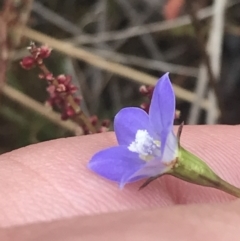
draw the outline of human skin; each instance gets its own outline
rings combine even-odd
[[[104,179],[93,173],[86,168],[86,164],[94,153],[104,148],[116,145],[115,133],[105,133],[80,137],[76,137],[56,140],[33,145],[0,156],[0,224],[3,228],[0,232],[0,240],[25,240],[60,240],[64,241],[81,240],[87,241],[98,240],[183,240],[239,240],[240,234],[240,201],[234,197],[221,191],[210,188],[190,184],[170,176],[161,177],[139,192],[138,190],[143,181],[127,185],[123,190],[119,190],[117,184]],[[205,160],[219,176],[234,185],[240,187],[240,126],[185,126],[181,138],[182,146]]]

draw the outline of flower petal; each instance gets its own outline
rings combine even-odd
[[[88,164],[89,169],[90,169],[95,172],[104,177],[113,181],[120,182],[123,176],[127,173],[131,175],[140,169],[145,165],[145,162],[141,160],[138,156],[138,154],[131,152],[124,146],[119,146],[115,147],[112,147],[99,152],[94,155]]]
[[[155,138],[161,140],[161,151],[163,152],[165,146],[166,140],[170,131],[172,131],[174,118],[175,114],[175,95],[169,78],[169,74],[167,73],[161,77],[155,87],[154,90],[152,99],[149,112],[149,116],[150,124],[156,136]]]
[[[147,178],[156,176],[161,174],[167,171],[169,167],[165,165],[164,164],[163,162],[158,159],[156,159],[146,163],[143,167],[135,172],[136,173],[130,174],[126,173],[123,177],[120,183],[120,187],[122,187],[127,183],[139,180],[143,178]]]
[[[147,130],[149,126],[149,118],[147,113],[141,109],[139,108],[134,107],[130,107],[128,108],[124,108],[117,113],[114,120],[114,128],[119,145],[129,145],[135,140],[135,136],[138,130]]]
[[[175,159],[177,157],[178,153],[178,141],[173,131],[171,131],[168,136],[166,142],[163,155],[162,157],[162,161],[165,163],[169,163]]]

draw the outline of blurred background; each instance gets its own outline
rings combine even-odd
[[[240,124],[240,1],[222,0],[209,1],[204,0],[73,0],[1,0],[0,31],[0,154],[30,144],[58,138],[81,134],[73,121],[62,121],[57,111],[45,103],[48,98],[47,87],[47,82],[38,78],[39,69],[26,70],[21,68],[20,63],[21,59],[29,54],[26,48],[32,39],[38,44],[48,44],[53,50],[51,56],[46,59],[45,63],[54,75],[65,74],[72,76],[72,83],[79,88],[75,96],[82,96],[81,107],[86,116],[97,115],[99,119],[108,119],[112,121],[118,110],[127,106],[140,106],[143,102],[148,100],[139,93],[139,87],[143,84],[154,85],[159,77],[166,72],[170,72],[171,79],[174,86],[177,99],[177,109],[181,111],[179,122],[183,121],[187,124]],[[129,67],[126,72],[116,70],[120,66],[125,66]],[[69,52],[67,43],[71,43],[75,51]],[[81,55],[81,49],[93,55]],[[51,37],[61,42],[54,43],[47,37]],[[138,70],[139,78],[133,70]],[[102,59],[107,60],[106,64]]]

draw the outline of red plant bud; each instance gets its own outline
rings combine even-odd
[[[95,115],[94,115],[89,118],[92,125],[96,125],[98,121],[98,117]]]
[[[76,104],[80,104],[81,102],[81,98],[77,97],[74,97],[74,100]]]
[[[182,113],[178,110],[176,110],[175,113],[175,119],[179,119],[181,114]]]
[[[56,78],[59,83],[66,84],[66,85],[70,83],[71,79],[71,76],[67,76],[63,74],[60,75],[56,77]]]
[[[70,117],[74,115],[75,115],[75,113],[74,109],[70,106],[66,109],[66,115],[67,113],[68,117]]]
[[[101,124],[103,128],[104,127],[108,127],[107,128],[109,127],[111,122],[110,121],[109,119],[104,119],[106,120],[103,120]]]
[[[56,88],[55,87],[54,85],[49,85],[46,89],[49,94],[51,98],[54,98],[56,94],[55,93]]]
[[[52,81],[54,78],[52,73],[49,73],[45,75],[45,79],[49,81]]]
[[[139,106],[148,113],[149,111],[150,104],[148,103],[143,103]]]
[[[142,95],[147,96],[151,99],[153,93],[154,87],[152,86],[148,86],[142,85],[139,89],[139,91]]]
[[[152,97],[153,92],[154,88],[154,86],[150,86],[146,87],[148,88],[148,93],[149,97]]]
[[[59,83],[64,83],[66,79],[66,76],[63,74],[59,75],[55,78],[57,79]]]
[[[45,79],[45,75],[42,73],[41,73],[37,76],[41,79]]]
[[[142,85],[141,87],[140,85],[139,92],[142,94],[147,94],[148,93],[148,89],[146,85]]]
[[[68,86],[69,88],[70,93],[72,93],[72,94],[76,92],[78,88],[74,85],[73,86],[72,84]]]
[[[44,45],[39,48],[38,49],[38,57],[41,58],[48,58],[50,56],[52,49],[45,45]]]
[[[31,56],[26,56],[28,57],[24,57],[20,63],[20,64],[22,67],[23,68],[28,70],[34,67],[36,63],[35,59]]]
[[[58,92],[62,92],[61,93],[66,91],[66,86],[63,84],[59,84],[56,88],[57,93]]]

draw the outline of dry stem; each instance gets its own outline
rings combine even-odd
[[[119,64],[108,61],[94,54],[88,52],[81,48],[75,48],[72,44],[61,41],[48,36],[26,27],[22,34],[32,40],[47,44],[53,48],[65,54],[75,58],[80,59],[90,64],[100,68],[119,75],[135,81],[142,84],[151,85],[155,85],[157,81],[158,77],[152,76],[147,74]],[[175,93],[178,98],[192,103],[195,99],[195,94],[180,87],[175,85],[173,85]],[[209,103],[206,99],[201,102],[201,107],[208,110]],[[18,28],[15,28],[15,31],[18,32]]]
[[[71,120],[63,121],[61,119],[60,115],[52,110],[43,105],[35,100],[29,97],[17,90],[8,85],[4,85],[2,89],[2,94],[9,98],[10,99],[27,108],[38,113],[57,125],[61,127],[74,133],[78,133],[80,135],[84,134],[82,128],[72,121]]]
[[[219,87],[217,84],[217,82],[214,74],[213,71],[209,56],[206,50],[205,42],[204,38],[202,34],[202,29],[200,21],[198,19],[194,1],[190,0],[186,0],[187,9],[188,9],[196,35],[196,36],[198,43],[199,48],[202,55],[203,60],[205,63],[209,77],[209,84],[213,91],[214,91],[219,108],[220,114],[220,120],[224,113],[224,104],[220,94]]]

